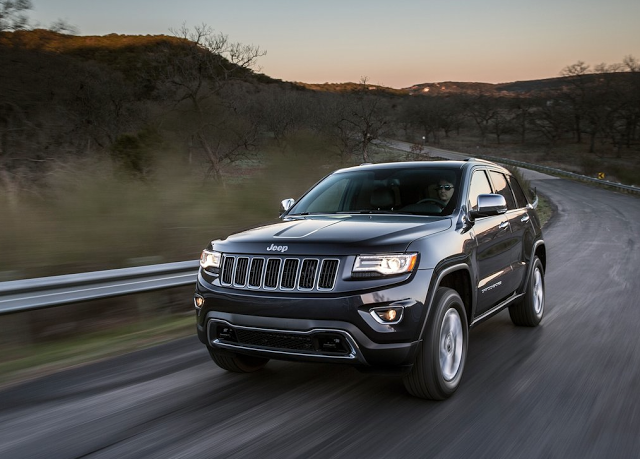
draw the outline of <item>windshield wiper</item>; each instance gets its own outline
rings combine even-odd
[[[331,215],[336,213],[334,212],[301,212],[299,213],[291,214],[287,214],[286,217],[301,217],[313,215]]]
[[[335,213],[342,214],[400,214],[407,213],[402,211],[384,210],[370,209],[369,210],[365,210],[343,211],[337,212]]]

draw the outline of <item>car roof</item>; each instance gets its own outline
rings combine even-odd
[[[461,161],[441,160],[443,161],[408,161],[379,163],[375,164],[371,163],[366,163],[356,166],[340,169],[333,173],[340,173],[349,171],[368,170],[393,169],[402,169],[406,168],[419,169],[429,169],[433,170],[458,168],[462,169],[466,167],[470,167],[476,165],[481,165],[492,166],[501,169],[505,169],[500,166],[491,162],[474,158],[468,158],[467,160]]]

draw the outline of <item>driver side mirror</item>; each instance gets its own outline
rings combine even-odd
[[[504,196],[497,194],[480,194],[478,197],[478,202],[477,209],[469,212],[470,217],[473,219],[504,214],[507,210],[506,200],[505,200]]]
[[[280,206],[280,211],[279,215],[280,217],[285,213],[292,208],[296,201],[292,198],[287,198],[289,199],[282,200]]]

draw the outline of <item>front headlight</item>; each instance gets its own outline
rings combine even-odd
[[[210,251],[205,249],[202,253],[200,259],[200,265],[203,269],[214,268],[219,268],[221,264],[222,254],[219,252],[214,251]]]
[[[392,275],[410,272],[413,270],[416,264],[418,255],[416,252],[412,254],[392,254],[370,255],[360,255],[356,257],[352,273],[358,277],[363,277],[385,275]]]

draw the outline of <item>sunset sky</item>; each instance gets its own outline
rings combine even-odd
[[[204,23],[225,34],[233,41],[261,46],[268,54],[259,61],[262,72],[274,78],[312,83],[359,81],[365,75],[371,83],[397,88],[407,87],[417,83],[451,81],[474,81],[494,83],[555,77],[566,66],[581,60],[591,65],[620,62],[628,54],[640,59],[640,0],[465,0],[457,2],[418,0],[326,0],[318,1],[294,0],[118,0],[103,1],[75,0],[32,0],[31,21],[47,27],[57,19],[63,19],[77,28],[80,35],[129,34],[170,34],[169,28],[178,29],[185,22],[189,27]]]

